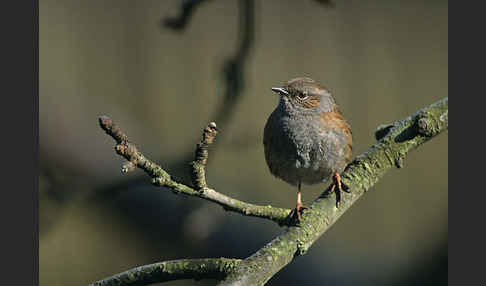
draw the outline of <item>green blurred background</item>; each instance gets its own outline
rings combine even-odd
[[[262,139],[264,123],[278,102],[269,89],[297,76],[309,76],[329,86],[353,128],[355,157],[374,143],[374,131],[378,125],[401,119],[448,95],[448,1],[335,1],[334,7],[311,0],[294,1],[258,0],[246,10],[249,1],[219,0],[206,1],[197,8],[184,29],[175,30],[163,24],[166,19],[178,15],[182,1],[144,1],[110,0],[100,1],[44,0],[39,2],[40,186],[40,215],[39,254],[40,285],[84,285],[139,265],[180,258],[249,256],[284,230],[271,222],[226,212],[220,207],[202,200],[181,197],[151,186],[149,178],[140,169],[123,176],[119,170],[124,160],[113,152],[114,141],[99,128],[97,118],[105,113],[118,123],[144,154],[156,161],[181,180],[187,180],[187,164],[204,127],[209,121],[218,120],[219,134],[210,151],[207,175],[210,186],[223,193],[248,202],[291,208],[295,202],[295,188],[271,176],[264,161]],[[447,285],[448,205],[448,134],[443,134],[408,155],[403,169],[392,170],[315,243],[305,256],[297,258],[269,281],[267,285]],[[231,84],[228,89],[228,61],[242,48],[242,73],[230,74]],[[310,203],[326,185],[304,187],[303,201]],[[212,285],[215,281],[182,280],[162,285]]]

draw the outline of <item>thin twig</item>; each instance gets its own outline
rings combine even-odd
[[[195,160],[191,163],[192,169],[192,180],[193,184],[198,190],[202,190],[207,187],[205,169],[208,157],[208,148],[213,142],[217,133],[216,123],[210,122],[204,130],[202,136],[202,140],[198,143],[195,154]]]
[[[177,194],[199,197],[221,205],[224,209],[245,215],[269,219],[276,222],[280,225],[289,225],[288,215],[291,211],[288,209],[276,208],[269,205],[265,206],[256,205],[244,202],[224,195],[210,188],[204,187],[196,189],[175,180],[159,165],[148,159],[139,151],[135,145],[128,141],[128,136],[107,116],[99,116],[99,123],[102,129],[109,135],[114,138],[117,143],[115,147],[116,152],[132,164],[145,171],[152,179],[152,184],[168,188]],[[123,166],[122,171],[127,171]],[[216,135],[213,131],[209,133]],[[198,175],[203,175],[204,171]],[[200,158],[204,160],[204,156]],[[200,160],[196,158],[196,161]],[[203,166],[200,171],[203,170]]]

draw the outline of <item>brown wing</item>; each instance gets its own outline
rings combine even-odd
[[[351,157],[352,151],[352,134],[350,125],[345,119],[339,109],[337,105],[336,108],[332,111],[324,113],[320,116],[323,120],[325,125],[338,131],[342,133],[346,136],[346,150],[345,159],[346,163],[349,163]]]

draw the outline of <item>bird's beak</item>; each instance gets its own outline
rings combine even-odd
[[[276,88],[274,87],[270,89],[273,89],[271,90],[280,95],[289,95],[289,93],[283,88]]]

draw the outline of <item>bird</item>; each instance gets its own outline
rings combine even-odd
[[[343,188],[350,189],[347,185],[343,183],[340,176],[349,162],[352,154],[352,134],[350,125],[341,112],[337,103],[327,87],[308,77],[298,77],[287,81],[282,87],[274,87],[270,89],[279,96],[279,103],[268,118],[264,128],[263,140],[265,160],[271,174],[297,188],[296,206],[289,215],[301,222],[301,214],[307,207],[302,203],[301,188],[302,184],[311,185],[327,182],[331,177],[333,181],[330,191],[336,193],[336,207],[338,207],[341,200]]]

